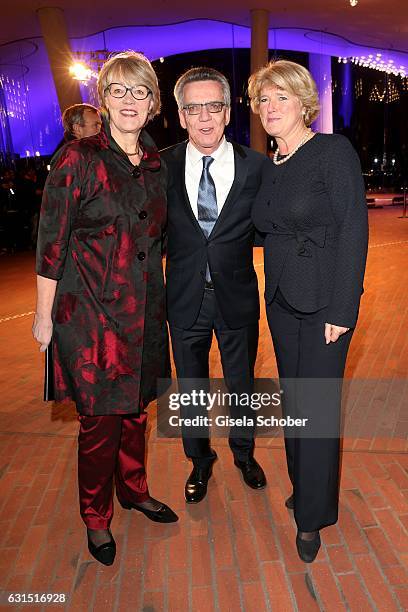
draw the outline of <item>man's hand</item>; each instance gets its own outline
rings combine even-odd
[[[335,325],[329,323],[325,323],[325,336],[326,344],[329,344],[331,342],[336,342],[340,336],[347,332],[351,328],[345,327],[343,327]]]

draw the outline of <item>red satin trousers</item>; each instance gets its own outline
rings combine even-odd
[[[78,473],[80,508],[81,517],[89,529],[108,529],[113,515],[113,486],[115,481],[117,498],[122,502],[139,503],[146,501],[149,497],[145,468],[145,434],[147,414],[143,413],[137,415],[125,416],[79,416],[80,425],[78,439]]]

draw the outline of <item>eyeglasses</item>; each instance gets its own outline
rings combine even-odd
[[[131,94],[136,100],[144,100],[152,93],[150,89],[143,85],[138,85],[131,87],[127,87],[122,84],[118,83],[112,83],[105,88],[105,92],[109,91],[110,95],[115,98],[123,98],[129,90]]]
[[[188,104],[183,106],[182,109],[186,111],[188,115],[199,115],[203,107],[210,113],[219,113],[227,105],[223,102],[217,101],[211,101],[213,102]]]

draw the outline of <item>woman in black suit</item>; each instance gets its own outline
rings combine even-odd
[[[366,260],[368,237],[367,212],[364,187],[359,160],[349,141],[341,135],[313,133],[309,126],[316,119],[319,109],[316,85],[308,71],[302,65],[280,59],[269,64],[250,76],[249,91],[253,111],[259,114],[264,128],[277,144],[270,166],[264,173],[262,184],[253,209],[253,220],[257,229],[264,234],[265,292],[267,315],[283,390],[283,408],[286,415],[307,418],[307,429],[300,435],[285,429],[285,441],[288,469],[294,493],[286,502],[287,507],[293,508],[298,531],[296,541],[299,556],[307,563],[314,560],[320,547],[319,529],[337,522],[338,515],[339,451],[339,422],[342,379],[349,345],[357,319]]]

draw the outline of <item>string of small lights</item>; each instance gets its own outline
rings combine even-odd
[[[393,59],[383,59],[381,52],[375,55],[371,54],[367,56],[356,56],[348,57],[338,56],[338,63],[348,63],[350,62],[356,65],[372,69],[389,74],[393,74],[394,76],[398,76],[405,79],[407,71],[406,67],[402,65],[397,66]]]

